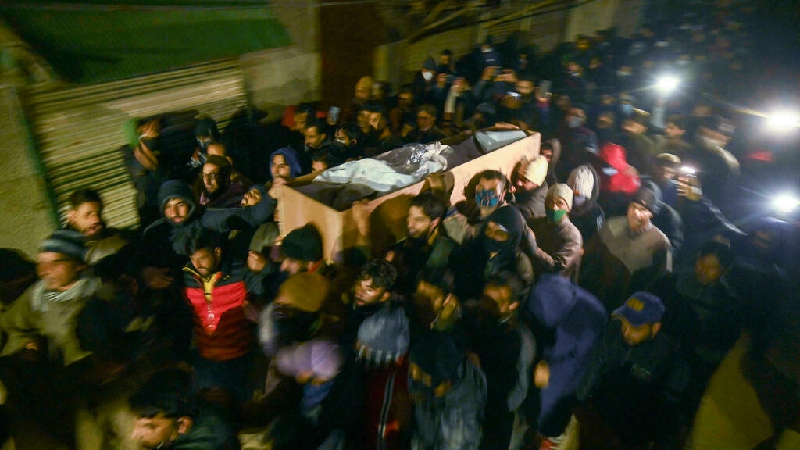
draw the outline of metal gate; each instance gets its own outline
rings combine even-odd
[[[238,58],[195,65],[184,69],[95,85],[42,90],[31,89],[25,97],[25,108],[30,120],[48,188],[54,195],[62,219],[67,206],[69,195],[76,189],[90,187],[99,190],[105,203],[105,219],[111,227],[129,228],[139,225],[135,204],[135,191],[123,163],[119,148],[126,144],[122,123],[133,117],[144,117],[164,112],[194,109],[217,120],[222,127],[236,110],[247,104],[244,75]]]

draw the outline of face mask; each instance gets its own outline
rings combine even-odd
[[[433,78],[433,74],[432,72],[424,71],[422,75],[425,80],[427,81],[431,81]]]
[[[483,54],[484,53],[488,53],[492,51],[494,49],[491,47],[487,47],[489,48],[482,49]]]
[[[570,128],[577,128],[581,126],[584,120],[580,117],[575,116],[571,116],[568,120],[568,124]]]
[[[345,141],[340,139],[336,139],[335,142],[337,144],[341,144],[341,146],[345,147],[347,146]]]
[[[500,242],[493,239],[488,238],[484,238],[483,242],[483,246],[484,250],[487,254],[498,253],[502,250],[504,246],[504,242]]]
[[[588,201],[588,197],[580,195],[576,196],[574,196],[573,201],[574,206],[580,206],[584,204]]]
[[[631,75],[631,73],[626,71],[617,71],[617,76],[620,77],[627,77]]]
[[[546,209],[546,216],[550,221],[555,222],[560,222],[566,214],[568,210],[562,210]]]
[[[633,105],[629,104],[624,104],[622,105],[621,106],[621,110],[623,115],[628,116],[632,114],[633,110]]]
[[[479,207],[487,208],[496,207],[500,202],[500,198],[495,191],[485,190],[476,192],[476,201]]]

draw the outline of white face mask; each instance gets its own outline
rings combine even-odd
[[[433,78],[433,73],[428,71],[426,71],[422,73],[423,78],[427,81],[431,81]]]

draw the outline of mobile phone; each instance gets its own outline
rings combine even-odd
[[[338,123],[341,110],[341,108],[337,106],[331,106],[328,112],[328,121],[331,123]]]

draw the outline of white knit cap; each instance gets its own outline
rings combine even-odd
[[[543,155],[537,155],[534,159],[529,162],[525,174],[525,178],[536,185],[541,185],[544,181],[548,171],[548,161]]]
[[[563,198],[566,202],[571,211],[573,204],[573,192],[571,188],[565,184],[555,184],[548,189],[547,197],[553,196]]]
[[[576,168],[571,172],[567,182],[567,184],[573,191],[577,191],[582,196],[587,197],[591,197],[594,189],[594,185],[595,181],[594,176],[590,167],[586,165],[583,165]]]

